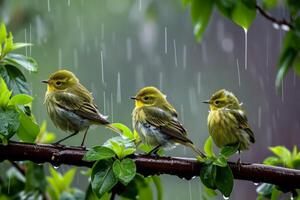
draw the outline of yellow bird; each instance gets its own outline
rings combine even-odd
[[[134,129],[138,132],[143,142],[149,145],[155,147],[148,154],[156,154],[160,148],[172,148],[177,144],[181,144],[189,147],[196,152],[196,153],[204,158],[204,154],[195,147],[192,141],[188,139],[186,130],[179,121],[177,111],[173,107],[167,100],[165,96],[161,91],[154,87],[145,87],[140,90],[135,96],[130,98],[135,99],[135,107],[132,113],[132,117],[133,125]]]
[[[255,140],[253,132],[249,126],[247,118],[245,113],[240,104],[238,100],[234,94],[224,89],[221,89],[213,94],[210,100],[202,102],[210,105],[210,111],[208,117],[208,126],[209,132],[213,140],[217,147],[221,148],[227,145],[239,144],[239,150],[245,150],[249,149],[250,144],[255,142]]]
[[[48,80],[43,80],[42,82],[47,84],[47,91],[45,95],[45,99],[44,103],[46,106],[47,111],[51,119],[55,125],[59,128],[64,131],[68,131],[72,133],[66,137],[54,143],[57,144],[79,133],[80,131],[85,130],[84,136],[82,141],[81,146],[83,146],[89,127],[94,124],[99,125],[104,125],[109,128],[117,132],[116,128],[112,127],[107,119],[107,116],[102,115],[99,111],[97,106],[94,104],[94,100],[92,95],[84,86],[80,84],[79,80],[72,72],[65,70],[59,70],[52,74],[51,74]]]

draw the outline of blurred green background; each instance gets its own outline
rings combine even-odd
[[[36,59],[39,65],[39,72],[35,74],[26,74],[32,87],[34,96],[33,111],[39,124],[45,119],[48,123],[48,130],[56,133],[58,138],[64,137],[65,133],[55,128],[46,113],[43,100],[46,87],[39,82],[56,70],[62,68],[73,71],[87,88],[93,92],[96,103],[104,114],[109,115],[110,121],[123,123],[131,127],[131,114],[134,104],[129,98],[143,86],[154,85],[167,94],[169,100],[177,109],[190,137],[197,145],[202,146],[208,135],[206,122],[208,107],[200,101],[208,99],[215,90],[225,88],[235,93],[246,109],[250,123],[257,139],[250,150],[242,154],[242,162],[261,162],[269,155],[268,146],[284,145],[289,148],[300,143],[299,131],[300,127],[300,104],[299,79],[291,72],[286,77],[280,90],[276,91],[275,86],[276,64],[285,31],[275,29],[270,22],[258,16],[247,35],[248,42],[247,49],[248,53],[247,70],[245,68],[245,31],[215,12],[200,44],[196,43],[193,33],[189,11],[184,8],[179,0],[28,0],[1,0],[0,5],[1,19],[14,34],[16,42],[29,42],[35,45],[27,48],[21,52]],[[188,182],[177,177],[162,175],[164,199],[201,199],[202,188],[198,177]],[[254,182],[236,181],[231,199],[254,199],[256,195]],[[95,127],[89,132],[86,143],[90,147],[97,144],[101,144],[114,134],[102,127]],[[174,150],[165,154],[173,156],[194,156],[190,150],[179,146]],[[84,189],[87,185],[87,178],[78,174],[74,183]],[[286,12],[282,7],[272,12],[277,18],[286,17]],[[79,145],[82,137],[79,135],[65,142],[70,145]],[[68,166],[64,166],[57,169],[63,172]]]

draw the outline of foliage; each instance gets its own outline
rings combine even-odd
[[[52,200],[67,199],[83,199],[84,195],[84,193],[78,189],[76,188],[71,187],[71,183],[72,183],[76,172],[76,168],[72,168],[70,169],[63,175],[55,170],[52,166],[49,167],[50,175],[52,176],[47,176],[47,183],[48,181],[47,191],[49,195]]]
[[[194,34],[197,41],[201,41],[203,35],[213,12],[214,8],[220,13],[227,18],[242,28],[246,31],[248,30],[256,17],[257,4],[256,0],[241,0],[237,1],[233,0],[182,0],[183,5],[187,6],[190,5],[191,9],[191,15],[192,21],[194,28]],[[289,69],[293,68],[295,73],[300,76],[300,16],[298,15],[300,8],[299,1],[294,1],[284,1],[285,5],[287,8],[291,17],[290,26],[282,25],[282,29],[287,31],[284,40],[284,44],[281,50],[280,57],[278,61],[278,70],[275,84],[277,88],[280,86],[284,76],[286,75]],[[280,3],[276,0],[262,0],[262,7],[266,10],[274,8]]]
[[[134,161],[129,156],[136,151],[137,147],[136,144],[138,143],[139,139],[138,135],[130,130],[127,126],[116,122],[113,126],[121,130],[123,134],[122,136],[114,137],[109,139],[101,146],[94,147],[86,153],[83,159],[87,161],[96,161],[91,172],[91,181],[90,188],[88,188],[87,197],[94,199],[106,199],[110,197],[112,192],[116,193],[122,197],[122,199],[137,199],[138,197],[141,199],[153,199],[152,191],[149,185],[152,181],[157,189],[158,199],[161,199],[162,192],[159,177],[152,177],[146,178],[141,175],[136,173],[136,166]],[[114,191],[114,187],[118,187],[118,190]],[[146,198],[142,198],[143,195]]]
[[[30,72],[37,72],[37,63],[33,58],[19,54],[11,53],[13,51],[25,47],[32,45],[29,43],[13,43],[13,36],[11,32],[7,33],[5,24],[1,22],[0,29],[0,75],[5,81],[9,89],[15,94],[30,94],[31,93],[29,89],[28,84],[25,77],[19,68],[22,68]]]
[[[39,127],[36,123],[34,118],[31,114],[30,105],[33,99],[30,95],[27,82],[25,77],[19,68],[23,68],[31,72],[37,72],[37,64],[34,59],[20,54],[13,54],[11,52],[17,49],[32,45],[28,43],[14,43],[12,34],[11,32],[7,33],[5,24],[1,23],[0,28],[0,103],[0,118],[3,123],[0,126],[0,138],[3,144],[12,137],[17,134],[20,139],[27,142],[34,142],[36,136],[39,132]]]
[[[294,146],[292,152],[287,149],[286,147],[282,146],[277,146],[273,147],[270,147],[269,150],[276,156],[271,156],[266,158],[263,162],[264,164],[274,166],[281,166],[294,169],[299,169],[300,167],[300,153],[296,146]],[[266,183],[264,183],[259,186],[258,186],[256,190],[258,194],[258,199],[269,199],[274,200],[279,198],[280,194],[288,192],[285,188],[281,188],[281,187]],[[293,196],[299,198],[300,196],[300,191],[299,189],[294,191]]]
[[[233,181],[234,177],[230,168],[227,164],[227,162],[230,156],[237,152],[239,146],[238,144],[229,146],[226,146],[221,149],[218,156],[216,156],[213,150],[213,142],[211,136],[209,136],[204,145],[204,151],[207,157],[203,160],[200,161],[203,162],[203,166],[200,172],[200,178],[205,187],[214,190],[218,189],[225,197],[229,197],[232,191],[234,182]],[[209,190],[208,191],[209,193],[213,193]]]

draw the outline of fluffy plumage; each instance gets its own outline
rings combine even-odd
[[[208,126],[209,132],[216,146],[221,147],[228,145],[239,143],[240,145],[240,150],[245,150],[249,148],[250,144],[255,142],[254,135],[248,123],[247,117],[238,100],[234,95],[234,94],[224,89],[222,89],[213,94],[210,100],[204,102],[210,104],[210,111],[208,117]]]
[[[158,148],[156,147],[171,148],[178,144],[182,144],[190,147],[199,154],[203,155],[193,144],[193,142],[187,137],[187,133],[185,129],[178,119],[178,115],[176,111],[173,107],[167,100],[165,95],[155,87],[145,87],[139,91],[135,97],[131,97],[135,100],[135,107],[132,114],[133,125],[134,129],[138,132],[143,142],[149,145],[154,146],[156,150]]]
[[[47,83],[47,91],[45,95],[45,99],[44,103],[46,104],[47,111],[51,119],[56,126],[65,131],[69,131],[73,133],[78,133],[79,131],[86,130],[93,124],[108,125],[109,123],[106,116],[102,115],[95,104],[92,95],[84,86],[80,84],[78,79],[72,72],[65,70],[59,70],[51,75],[48,80],[42,82]],[[58,141],[60,142],[65,139]],[[82,143],[83,146],[84,139]]]

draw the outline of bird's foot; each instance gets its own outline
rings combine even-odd
[[[240,171],[242,165],[240,157],[237,162],[238,170]]]

